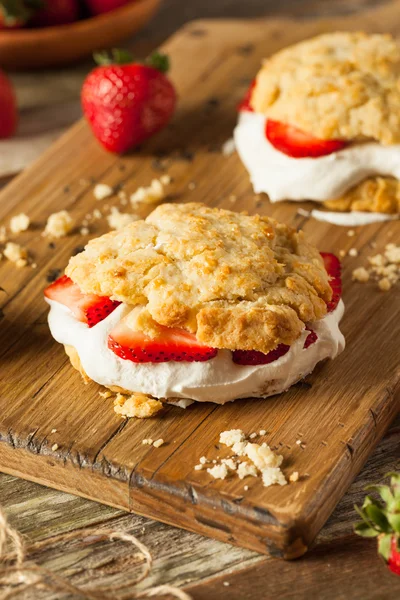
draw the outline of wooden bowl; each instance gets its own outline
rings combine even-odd
[[[75,62],[89,55],[95,50],[113,47],[121,40],[130,36],[142,28],[153,16],[161,0],[134,0],[133,2],[108,13],[78,21],[71,24],[53,27],[7,31],[0,31],[0,67],[8,69],[26,69],[59,66]]]

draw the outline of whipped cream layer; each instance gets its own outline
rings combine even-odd
[[[299,201],[307,199],[321,202],[337,198],[352,187],[367,178],[375,175],[392,176],[400,180],[400,145],[384,146],[376,142],[362,143],[351,145],[337,152],[317,158],[292,158],[277,150],[270,144],[265,135],[265,116],[256,113],[241,112],[234,133],[234,137],[237,151],[249,174],[256,193],[266,192],[271,201],[292,200]]]
[[[287,353],[271,364],[252,366],[243,366],[233,363],[231,351],[220,350],[215,358],[205,362],[134,363],[116,356],[107,346],[108,335],[115,325],[133,308],[122,304],[104,320],[92,328],[77,320],[68,308],[54,301],[47,300],[50,306],[48,321],[52,335],[59,343],[72,346],[76,349],[84,370],[93,381],[105,386],[118,386],[128,391],[146,393],[157,398],[190,399],[201,402],[214,402],[220,404],[240,398],[253,397],[266,397],[285,391],[292,385],[310,373],[318,362],[326,358],[334,358],[344,349],[345,341],[339,329],[339,323],[344,311],[344,306],[341,300],[335,311],[327,315],[324,319],[312,324],[312,329],[318,334],[318,340],[307,349],[303,348],[308,332],[304,331]]]
[[[312,210],[310,216],[322,222],[326,222],[337,225],[350,227],[366,225],[374,223],[400,219],[398,215],[394,215],[382,213],[368,212],[357,211],[343,212]]]

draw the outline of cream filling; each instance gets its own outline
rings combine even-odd
[[[236,148],[242,161],[249,172],[255,193],[266,192],[272,202],[287,200],[301,201],[306,199],[320,202],[337,198],[357,184],[368,177],[377,175],[394,177],[400,180],[400,145],[384,146],[375,142],[371,142],[351,145],[337,152],[317,158],[292,158],[277,150],[270,144],[265,135],[265,116],[249,112],[241,112],[234,133]]]
[[[186,398],[201,402],[214,402],[220,404],[240,398],[253,397],[266,397],[285,391],[292,385],[310,373],[318,362],[326,358],[334,358],[344,349],[345,343],[343,336],[339,329],[339,323],[344,311],[344,306],[341,300],[335,311],[329,314],[323,319],[311,325],[319,339],[307,349],[303,348],[308,332],[304,331],[300,337],[291,347],[288,353],[269,365],[243,366],[234,363],[230,351],[220,350],[215,358],[205,362],[134,363],[116,356],[107,346],[108,335],[120,320],[133,308],[122,304],[105,319],[92,328],[77,320],[68,308],[54,301],[47,300],[50,306],[48,321],[52,335],[60,343],[74,347],[78,354],[84,370],[93,381],[106,386],[118,386],[129,391],[146,393],[158,398]]]

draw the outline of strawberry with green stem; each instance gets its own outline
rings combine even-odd
[[[400,473],[390,473],[386,475],[391,478],[390,485],[372,485],[365,488],[372,491],[376,491],[380,497],[379,501],[367,494],[361,509],[357,506],[354,507],[362,519],[362,522],[356,524],[354,528],[356,534],[368,538],[377,538],[378,544],[378,551],[388,565],[389,570],[400,576]]]
[[[36,11],[44,7],[44,0],[3,0],[0,4],[0,29],[13,29],[23,27],[30,19],[34,15]]]

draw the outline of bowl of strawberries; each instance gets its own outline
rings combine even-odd
[[[58,66],[72,63],[82,59],[98,49],[114,47],[121,40],[130,36],[139,30],[151,19],[161,0],[3,0],[0,4],[0,67],[8,69],[27,69]]]

